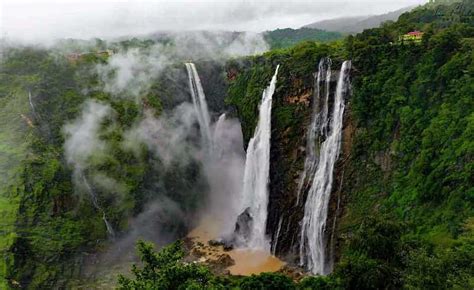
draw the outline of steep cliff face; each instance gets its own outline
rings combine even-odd
[[[427,7],[402,16],[398,22],[348,38],[343,49],[306,44],[288,51],[274,52],[238,63],[230,63],[228,68],[230,85],[228,102],[236,106],[246,140],[253,133],[260,94],[269,78],[273,67],[282,64],[273,106],[269,218],[266,233],[274,239],[279,236],[275,253],[290,262],[297,262],[298,237],[303,211],[302,206],[296,206],[298,176],[302,169],[305,152],[305,134],[310,118],[310,100],[314,91],[313,74],[321,57],[329,56],[336,60],[348,58],[353,60],[353,94],[346,102],[347,109],[344,119],[342,151],[336,167],[326,230],[326,250],[335,262],[335,275],[344,279],[347,287],[380,287],[408,285],[425,288],[435,284],[441,287],[468,286],[471,262],[472,248],[472,131],[473,86],[472,21],[467,17],[445,19]],[[415,29],[427,29],[422,43],[401,44],[396,42],[396,36]],[[458,13],[453,7],[441,6],[438,10],[454,14]],[[463,1],[463,10],[473,6],[468,1]],[[447,270],[441,273],[435,269],[439,264]],[[424,274],[419,275],[420,264]]]
[[[402,16],[399,21],[346,39],[343,44],[329,46],[306,43],[289,50],[271,52],[260,56],[231,61],[226,68],[229,85],[227,104],[234,106],[241,121],[245,142],[249,140],[255,128],[261,94],[268,83],[276,66],[280,64],[277,88],[273,98],[269,195],[267,234],[272,240],[272,251],[290,263],[298,263],[300,224],[303,217],[305,195],[301,196],[302,202],[296,203],[298,195],[297,187],[305,156],[306,133],[311,117],[311,102],[314,92],[314,74],[320,59],[328,56],[335,60],[333,67],[340,67],[341,60],[353,59],[352,93],[346,100],[341,152],[336,165],[325,233],[325,242],[329,266],[334,269],[333,277],[340,278],[346,288],[392,288],[469,287],[472,275],[472,172],[472,74],[473,68],[472,39],[473,35],[472,18],[462,16],[447,19],[442,15],[459,14],[457,7],[470,11],[472,3],[464,0],[462,6],[439,6],[436,11],[428,6]],[[398,36],[413,30],[426,30],[422,43],[398,43]]]
[[[297,263],[299,258],[299,241],[301,229],[300,225],[304,212],[305,192],[301,197],[301,201],[297,204],[298,194],[298,184],[304,161],[307,129],[311,120],[313,98],[315,85],[315,77],[320,59],[329,55],[329,47],[312,43],[307,43],[282,54],[272,53],[238,63],[234,62],[228,64],[228,72],[230,85],[228,102],[236,107],[243,126],[244,137],[247,142],[254,129],[258,103],[262,90],[270,75],[273,68],[280,63],[280,70],[277,83],[277,88],[273,100],[270,173],[268,217],[267,226],[267,234],[272,240],[272,251],[292,263]],[[336,74],[331,81],[331,90],[334,91],[337,78]],[[334,63],[335,68],[341,66],[341,61],[336,59]]]

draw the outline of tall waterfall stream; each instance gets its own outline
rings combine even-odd
[[[319,112],[314,112],[315,116],[312,124],[309,129],[310,131],[309,136],[314,140],[307,140],[310,144],[314,144],[317,135],[323,141],[320,146],[319,155],[314,155],[314,151],[307,153],[310,166],[305,166],[305,171],[308,167],[308,172],[311,176],[311,180],[304,209],[304,216],[301,227],[300,246],[300,264],[315,274],[326,274],[331,270],[327,268],[326,245],[325,233],[330,195],[332,191],[335,164],[339,156],[341,144],[343,120],[345,105],[344,99],[349,86],[349,72],[351,68],[351,61],[345,61],[342,65],[338,80],[331,114],[328,114],[329,93],[326,93],[322,107]],[[319,69],[317,83],[325,72],[330,77],[330,66],[326,64],[324,59],[320,64]],[[313,145],[307,147],[314,150]]]
[[[237,200],[239,204],[239,211],[234,213],[237,215],[245,211],[249,213],[252,219],[248,224],[249,231],[245,238],[237,237],[242,243],[231,251],[224,251],[223,247],[214,247],[206,252],[206,259],[212,260],[224,254],[228,254],[236,264],[228,268],[231,274],[240,275],[248,275],[279,270],[285,264],[270,253],[270,247],[268,239],[265,234],[267,217],[270,152],[271,118],[272,97],[276,86],[278,66],[269,85],[264,91],[259,109],[259,118],[255,133],[249,144],[245,164],[244,174],[242,179],[243,187]],[[212,146],[209,150],[211,157],[211,163],[225,156],[225,148],[220,147],[218,137],[224,128],[224,123],[227,115],[222,114],[216,123],[212,125],[207,107],[205,96],[195,65],[187,62],[186,66],[188,74],[190,90],[195,110],[200,127],[203,146]],[[222,237],[222,222],[214,217],[207,217],[192,231],[187,235],[195,241],[205,245],[208,241]]]

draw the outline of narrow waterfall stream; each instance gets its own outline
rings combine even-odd
[[[106,227],[106,229],[110,237],[113,238],[115,237],[115,231],[114,231],[112,226],[108,220],[106,216],[105,212],[101,206],[99,204],[97,197],[97,195],[92,187],[89,182],[85,174],[81,172],[81,176],[84,184],[91,198],[93,204],[96,209],[102,213],[102,220],[103,220]]]
[[[344,110],[345,109],[344,98],[349,86],[349,72],[351,68],[351,61],[345,61],[341,68],[333,104],[332,112],[330,116],[326,111],[328,107],[328,93],[326,95],[321,112],[317,113],[314,122],[315,128],[311,127],[310,130],[318,131],[323,140],[320,147],[319,155],[310,186],[307,197],[304,210],[304,217],[302,221],[300,247],[300,263],[315,274],[326,274],[330,271],[327,268],[325,248],[325,232],[328,210],[328,206],[332,189],[335,164],[339,156],[341,141]],[[319,78],[324,73],[324,69],[320,62]]]
[[[30,89],[28,92],[28,97],[31,110],[31,112],[34,114],[32,115],[36,117],[36,112],[35,107],[33,103],[31,91]]]
[[[268,191],[270,160],[271,119],[272,99],[276,86],[279,65],[277,67],[269,85],[264,91],[259,109],[259,117],[257,126],[255,130],[254,136],[250,139],[247,150],[244,175],[244,185],[242,197],[243,212],[246,212],[250,217],[249,232],[244,242],[247,247],[269,251],[270,247],[268,239],[266,236],[266,227],[268,212]]]
[[[315,90],[312,107],[312,117],[310,126],[309,126],[306,138],[306,154],[304,164],[304,168],[299,181],[297,192],[297,205],[299,205],[301,193],[306,190],[314,175],[318,161],[318,154],[316,145],[322,135],[327,134],[328,112],[328,104],[330,92],[331,72],[331,67],[332,61],[328,58],[322,58],[319,63],[315,81]]]
[[[211,151],[212,149],[212,138],[210,126],[210,116],[203,88],[196,67],[194,63],[185,63],[188,75],[190,89],[193,103],[197,115],[198,123],[199,121],[200,131],[202,136],[203,146],[207,148]]]

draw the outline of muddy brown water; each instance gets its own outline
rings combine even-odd
[[[228,254],[234,261],[236,264],[226,269],[228,269],[232,275],[238,275],[249,276],[253,274],[259,274],[265,272],[275,272],[281,269],[285,264],[284,262],[269,253],[262,250],[248,249],[234,249],[230,251],[224,251],[223,246],[213,247],[212,253],[211,251],[204,251],[206,259],[213,259],[222,254]],[[203,243],[203,244],[207,245],[209,241],[218,238],[219,228],[215,221],[205,219],[202,223],[188,234],[188,237],[193,239],[194,241]]]

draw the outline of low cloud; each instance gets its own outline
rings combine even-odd
[[[100,127],[104,119],[111,114],[112,110],[109,105],[92,100],[88,100],[84,105],[82,113],[78,118],[71,123],[64,126],[63,131],[66,137],[64,147],[67,163],[74,168],[74,171],[82,171],[87,168],[91,157],[98,154],[104,153],[106,149],[106,143],[99,138],[99,133]]]
[[[208,197],[208,203],[202,216],[205,220],[214,219],[220,221],[220,224],[215,225],[218,229],[218,233],[221,237],[230,235],[234,230],[236,219],[240,212],[241,207],[240,202],[243,186],[243,177],[245,162],[245,155],[242,132],[240,123],[237,119],[227,118],[223,114],[213,126],[213,139],[214,147],[209,160],[205,164],[205,170],[210,187],[210,191]]]
[[[99,77],[102,82],[104,91],[116,96],[120,96],[138,98],[142,95],[147,93],[158,76],[162,73],[166,73],[167,68],[174,64],[180,64],[186,61],[199,59],[214,60],[223,60],[233,57],[248,55],[260,54],[267,51],[269,47],[262,35],[254,33],[205,32],[191,32],[171,33],[160,35],[169,39],[169,44],[158,43],[145,48],[132,48],[120,50],[109,58],[107,64],[98,64],[97,69]]]
[[[183,103],[169,113],[164,113],[158,118],[154,116],[154,112],[150,111],[146,111],[144,117],[140,122],[125,133],[124,138],[124,148],[138,152],[140,144],[145,144],[149,150],[155,154],[163,163],[166,166],[177,160],[182,163],[186,163],[198,150],[196,142],[192,141],[198,139],[195,125],[196,121],[196,116],[192,105],[188,103]]]
[[[121,95],[137,97],[144,93],[150,88],[152,81],[165,67],[171,63],[170,59],[165,53],[165,48],[161,45],[156,45],[146,50],[142,49],[134,48],[126,51],[122,51],[110,57],[107,64],[101,64],[97,66],[98,74],[104,85],[103,90],[114,95]]]
[[[73,170],[73,175],[72,177],[75,187],[77,193],[86,195],[90,198],[95,208],[103,212],[102,206],[99,203],[99,199],[98,192],[105,192],[114,194],[115,202],[119,202],[127,190],[126,185],[109,176],[105,172],[95,169],[95,166],[104,160],[109,152],[107,141],[100,138],[101,127],[104,121],[108,118],[113,117],[114,112],[110,105],[94,100],[89,100],[84,103],[81,115],[72,122],[63,126],[63,132],[65,136],[64,151],[67,163]]]

